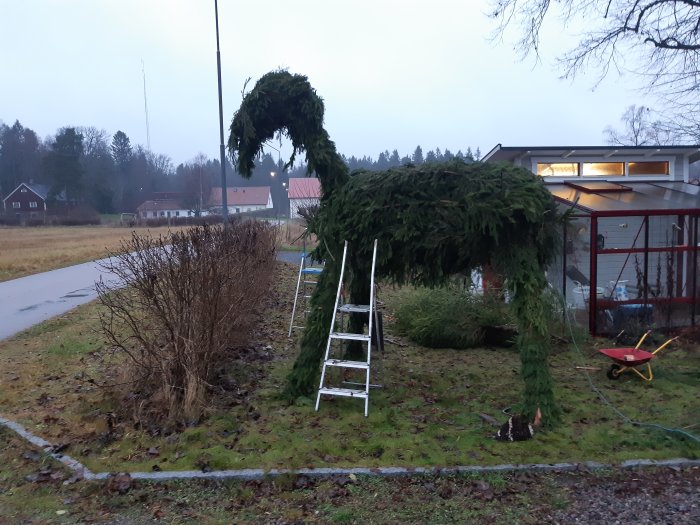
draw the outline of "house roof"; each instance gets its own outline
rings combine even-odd
[[[582,157],[606,157],[610,158],[621,157],[643,157],[648,158],[656,156],[683,155],[688,157],[690,164],[700,159],[700,145],[642,146],[504,146],[497,144],[492,150],[482,157],[481,162],[494,161],[507,161],[512,162],[527,156],[558,157],[566,160],[569,156]]]
[[[31,183],[26,183],[21,183],[6,196],[3,200],[4,201],[8,199],[14,192],[22,186],[25,186],[36,194],[44,200],[46,200],[48,196],[50,190],[50,186],[46,185]],[[55,200],[61,201],[65,200],[65,192],[61,192],[60,194],[55,196]]]
[[[267,205],[270,197],[270,186],[261,186],[259,187],[231,187],[227,188],[227,206],[238,205]],[[222,206],[222,187],[215,187],[211,189],[209,201],[209,206]]]
[[[609,216],[648,215],[673,215],[691,211],[700,212],[700,187],[682,182],[659,182],[647,183],[637,182],[613,183],[576,181],[575,183],[568,182],[557,184],[547,184],[547,188],[556,200],[594,215]]]
[[[289,199],[318,199],[321,195],[321,188],[319,179],[311,177],[304,177],[300,178],[289,178],[289,190],[288,195]]]
[[[137,212],[150,211],[159,211],[180,210],[184,209],[178,200],[172,199],[162,199],[158,200],[147,200],[137,207]]]

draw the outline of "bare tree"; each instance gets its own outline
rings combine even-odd
[[[564,77],[573,77],[583,69],[597,70],[602,80],[611,70],[634,72],[645,81],[646,88],[687,118],[700,107],[697,89],[700,78],[700,0],[562,0],[555,2],[548,0],[492,0],[493,16],[499,23],[495,35],[500,38],[509,26],[517,26],[519,34],[516,46],[525,55],[532,53],[539,57],[540,37],[545,20],[558,16],[564,26],[581,23],[585,28],[576,45],[558,58]],[[686,135],[697,136],[698,123],[692,123],[684,129]]]
[[[627,107],[620,119],[623,128],[619,129],[608,126],[604,131],[607,143],[612,145],[627,146],[662,145],[673,143],[676,137],[661,120],[654,120],[654,112],[650,107],[632,105]]]

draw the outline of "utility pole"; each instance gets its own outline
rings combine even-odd
[[[215,0],[216,43],[217,51],[216,50],[217,60],[218,88],[219,116],[220,136],[220,152],[221,172],[222,194],[222,205],[223,221],[224,225],[228,225],[228,213],[227,192],[226,173],[223,119],[222,88],[221,75],[221,64],[219,40],[218,7],[218,0]]]

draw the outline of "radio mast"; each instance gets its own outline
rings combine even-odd
[[[143,59],[142,60],[143,87],[145,118],[146,124],[147,151],[151,152],[150,137],[150,133],[148,112],[147,97],[146,86],[146,82],[145,67]]]

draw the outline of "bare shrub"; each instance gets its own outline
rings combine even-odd
[[[105,266],[117,277],[118,283],[98,283],[99,300],[106,308],[101,317],[102,329],[115,350],[127,356],[130,396],[135,406],[140,407],[140,423],[145,418],[162,423],[191,424],[199,419],[221,371],[239,348],[246,343],[257,318],[257,309],[269,286],[274,262],[275,240],[274,230],[262,223],[247,221],[228,226],[202,226],[156,238],[133,234],[131,240],[123,244],[123,253],[115,254]]]

